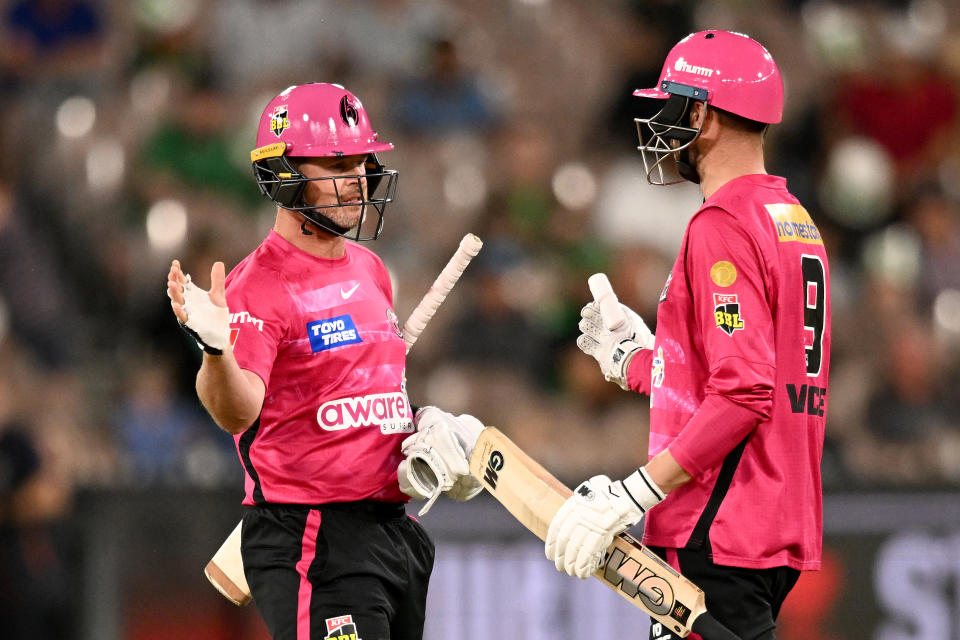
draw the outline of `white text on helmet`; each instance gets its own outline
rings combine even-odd
[[[714,70],[705,67],[690,65],[683,57],[679,57],[674,66],[675,70],[709,77],[713,76]]]
[[[320,427],[327,431],[335,431],[355,427],[378,425],[382,433],[406,433],[414,430],[406,395],[402,391],[333,400],[325,403],[318,409],[317,420]]]

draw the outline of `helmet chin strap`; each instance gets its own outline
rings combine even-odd
[[[680,176],[686,180],[694,184],[700,184],[701,178],[696,168],[690,158],[689,152],[689,148],[683,148],[675,154],[675,165]]]
[[[310,215],[308,216],[306,211],[302,210],[298,212],[303,215],[304,219],[301,225],[301,233],[304,235],[314,235],[314,233],[307,228],[308,223],[314,225],[322,230],[331,232],[335,235],[344,236],[344,238],[351,228],[346,228],[336,224],[333,220],[319,212],[317,209],[308,210]]]

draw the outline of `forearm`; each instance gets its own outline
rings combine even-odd
[[[627,375],[627,384],[632,390],[645,395],[650,395],[651,391],[651,366],[653,355],[653,351],[649,349],[642,349],[635,353],[628,364]]]
[[[261,411],[264,395],[262,383],[255,374],[241,370],[232,353],[228,348],[221,357],[204,354],[203,363],[197,375],[196,388],[200,401],[220,428],[234,435],[242,432],[256,421]]]
[[[652,458],[645,466],[646,470],[650,477],[666,495],[690,481],[692,477],[674,458],[667,448]]]
[[[746,437],[752,432],[766,415],[746,406],[738,404],[727,397],[719,395],[708,395],[704,402],[678,436],[670,445],[671,454],[678,463],[695,475],[721,464],[726,456]]]

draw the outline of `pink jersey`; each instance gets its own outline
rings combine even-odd
[[[238,365],[259,375],[267,388],[259,421],[234,439],[246,474],[244,504],[277,503],[318,504],[366,499],[395,502],[409,500],[398,488],[396,469],[401,460],[400,443],[413,430],[411,411],[405,388],[405,345],[392,303],[392,287],[384,265],[373,252],[347,241],[345,257],[331,260],[308,255],[272,231],[265,241],[228,275],[225,289],[231,316],[231,340]]]
[[[801,570],[820,568],[822,530],[822,499],[820,469],[827,398],[830,337],[830,304],[827,256],[819,232],[802,206],[787,190],[784,178],[753,174],[732,180],[712,195],[689,222],[679,255],[660,297],[654,348],[640,352],[629,365],[628,382],[633,389],[651,395],[650,457],[667,448],[679,464],[694,477],[646,515],[644,543],[675,548],[703,542],[707,529],[715,563],[759,569],[785,565]]]

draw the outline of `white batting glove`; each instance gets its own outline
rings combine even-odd
[[[456,417],[435,407],[430,406],[419,409],[414,419],[418,432],[404,440],[401,449],[406,457],[398,466],[398,480],[402,491],[413,498],[429,500],[419,513],[425,514],[442,492],[459,501],[469,500],[482,490],[482,485],[469,474],[469,458],[480,432],[486,427],[472,416],[465,414]]]
[[[207,353],[214,355],[221,355],[228,345],[230,332],[229,321],[230,314],[227,307],[215,304],[211,299],[208,291],[202,289],[193,283],[190,276],[186,274],[186,281],[183,285],[183,309],[187,315],[187,321],[180,323],[182,328],[196,340],[200,348]]]
[[[654,336],[639,315],[624,305],[620,305],[626,316],[627,320],[621,327],[613,331],[607,329],[604,324],[598,303],[591,302],[582,307],[579,327],[581,334],[577,340],[577,345],[583,352],[597,360],[606,380],[614,382],[625,390],[629,389],[626,380],[629,362],[639,349],[652,349],[654,342]]]
[[[581,483],[557,512],[550,524],[545,544],[545,556],[554,562],[557,570],[582,579],[587,578],[598,569],[614,536],[639,521],[647,510],[662,501],[665,495],[650,478],[645,469],[641,468],[624,480],[613,482],[605,475],[597,475]]]

